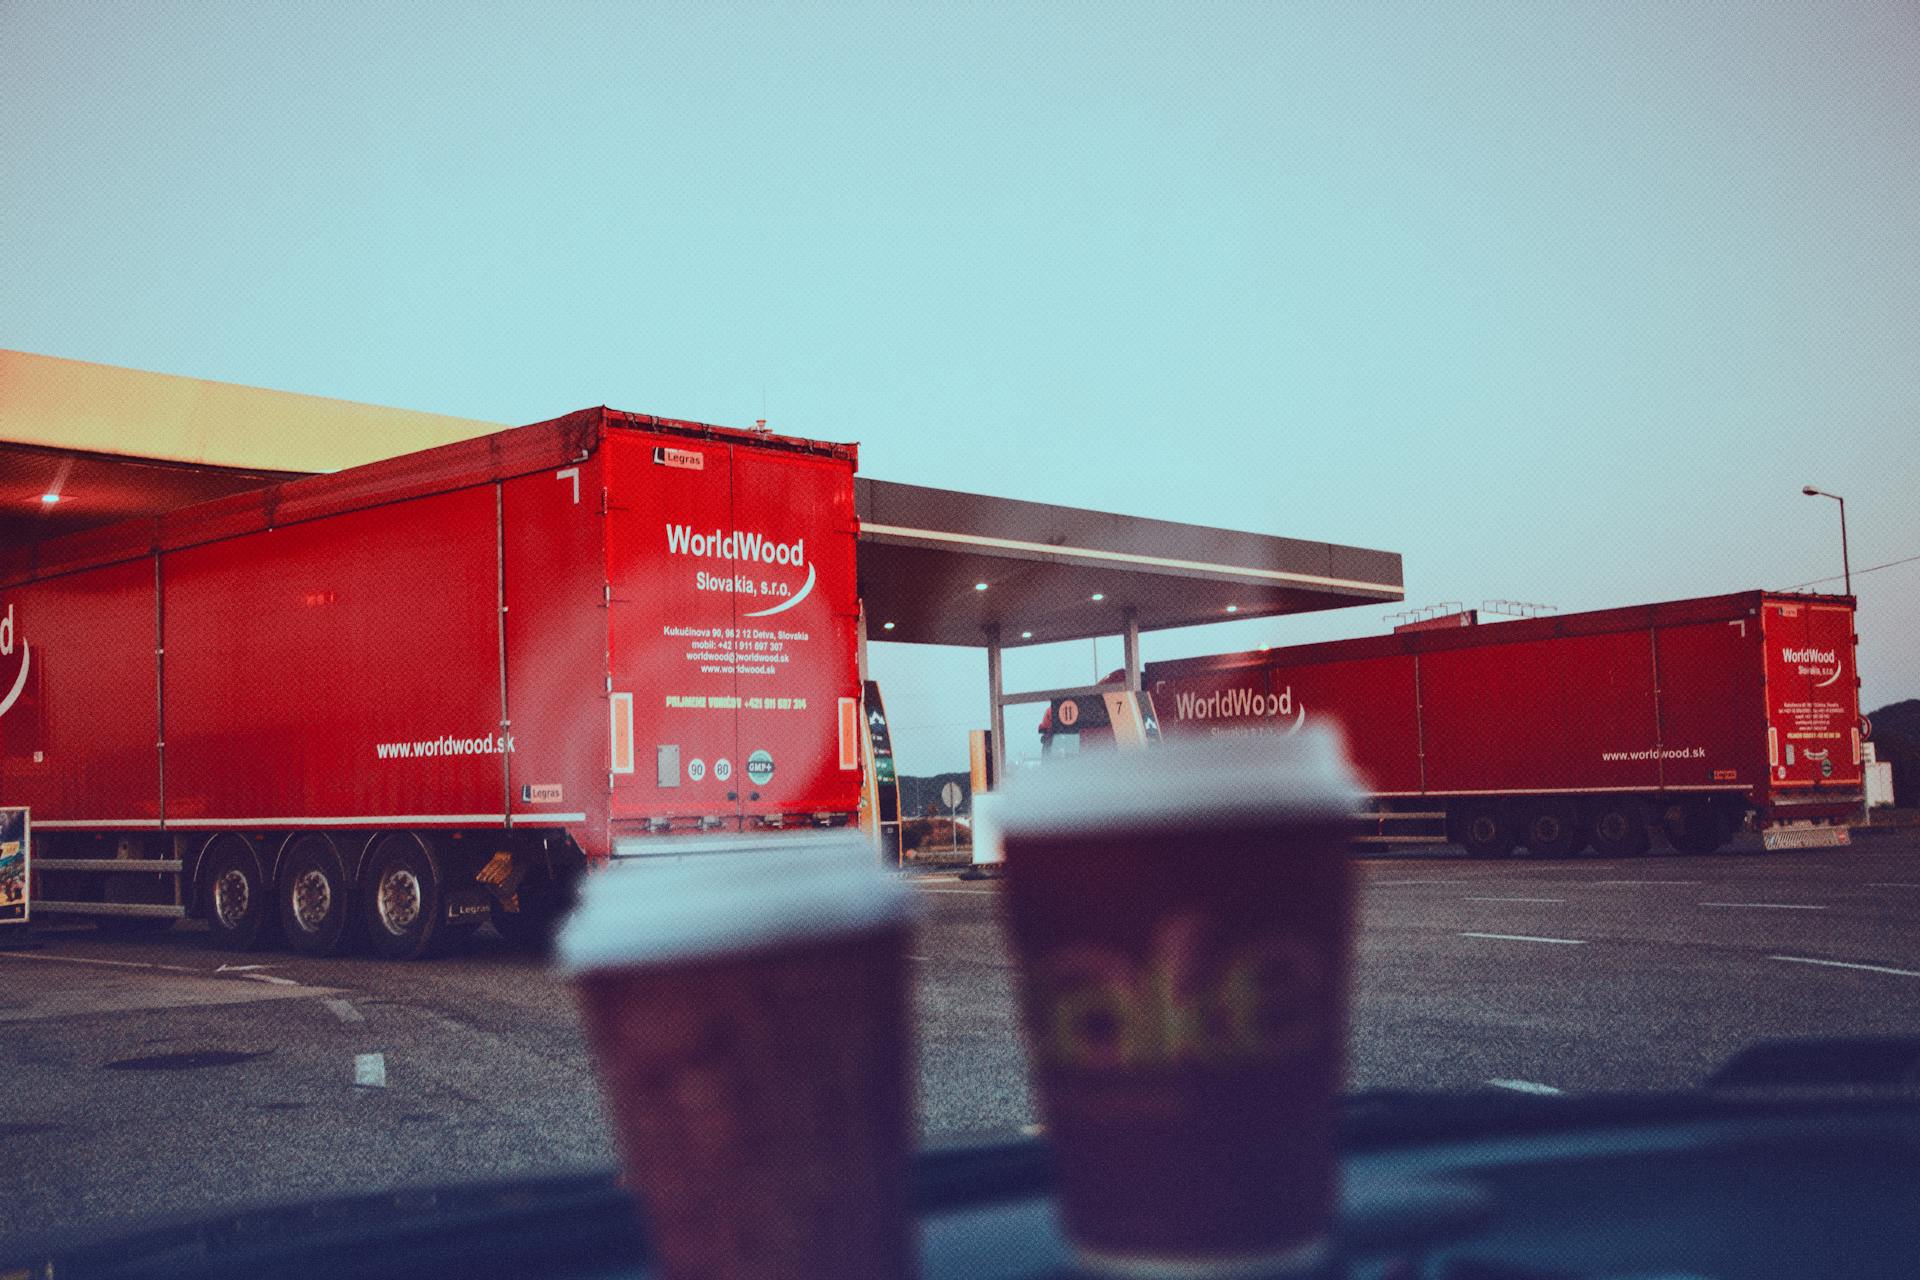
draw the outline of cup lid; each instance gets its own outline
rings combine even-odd
[[[895,877],[879,867],[872,843],[855,833],[819,833],[757,839],[689,840],[684,854],[627,860],[584,878],[579,902],[555,941],[560,968],[571,975],[603,968],[646,967],[758,949],[783,943],[852,934],[906,921],[910,916],[909,892]]]
[[[1167,744],[1144,751],[1099,753],[1055,762],[1014,777],[996,814],[1006,835],[1068,835],[1128,829],[1189,829],[1202,824],[1238,824],[1253,821],[1346,819],[1355,812],[1363,794],[1336,731],[1310,725],[1293,734]]]

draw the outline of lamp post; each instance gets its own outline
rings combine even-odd
[[[1839,504],[1842,542],[1844,587],[1846,595],[1851,596],[1850,567],[1848,553],[1845,508],[1844,498],[1839,495],[1826,492],[1810,485],[1803,487],[1802,493],[1807,496],[1822,496],[1831,498]]]
[[[1847,596],[1852,598],[1846,528],[1845,501],[1840,495],[1829,493],[1807,484],[1801,491],[1807,496],[1821,496],[1831,498],[1839,504],[1842,542],[1844,590]],[[1861,789],[1859,822],[1864,825],[1871,823],[1871,812],[1866,796],[1866,790],[1863,776]],[[1858,712],[1857,701],[1854,709]]]

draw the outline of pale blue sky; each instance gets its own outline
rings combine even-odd
[[[1847,494],[1856,567],[1920,553],[1920,11],[1908,4],[952,5],[0,3],[0,346],[487,419],[527,422],[593,403],[734,423],[859,442],[870,475],[1394,549],[1405,553],[1410,603],[1516,597],[1577,609],[1804,581],[1839,572],[1834,504],[1798,495],[1807,481]],[[985,723],[984,664],[976,652],[878,650],[909,771],[959,764],[966,725]],[[1920,694],[1920,563],[1858,578],[1867,705]],[[1379,631],[1382,609],[1151,636],[1148,658]],[[1015,655],[1010,682],[1048,685],[1092,673],[1086,644]]]

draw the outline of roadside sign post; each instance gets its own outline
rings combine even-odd
[[[962,798],[962,791],[957,782],[949,781],[942,786],[941,797],[949,809],[950,825],[950,851],[957,852],[957,807]]]

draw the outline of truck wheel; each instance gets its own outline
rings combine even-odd
[[[290,948],[300,954],[322,956],[338,954],[352,945],[355,914],[352,888],[335,842],[325,834],[311,833],[296,838],[283,856],[278,877],[277,896],[281,933]]]
[[[215,944],[231,950],[255,950],[270,944],[277,919],[263,862],[251,840],[237,833],[218,836],[203,857],[199,878],[204,886],[206,915]]]
[[[1517,834],[1511,816],[1498,804],[1479,804],[1466,809],[1461,818],[1458,831],[1460,842],[1472,858],[1500,858],[1510,856],[1517,845]]]
[[[1604,857],[1625,857],[1638,856],[1647,852],[1651,844],[1644,807],[1637,800],[1624,799],[1603,801],[1593,810],[1588,823],[1588,834],[1595,851]]]
[[[444,933],[445,894],[436,861],[424,841],[412,835],[396,833],[385,836],[373,848],[359,887],[363,927],[372,953],[387,959],[415,960],[430,956]]]
[[[1581,831],[1574,806],[1568,801],[1546,801],[1534,805],[1525,814],[1519,839],[1533,855],[1543,857],[1567,857],[1580,846]]]
[[[1668,836],[1676,849],[1689,854],[1705,854],[1715,852],[1727,842],[1730,834],[1727,823],[1721,811],[1708,804],[1688,804],[1680,807],[1677,812],[1669,815],[1666,824]]]

